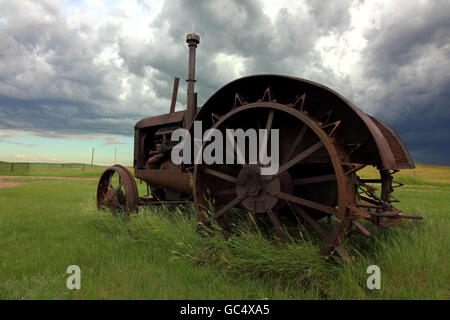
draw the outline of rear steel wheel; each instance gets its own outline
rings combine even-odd
[[[270,130],[275,128],[279,130],[280,156],[280,167],[276,174],[265,176],[261,174],[262,164],[248,164],[248,147],[245,151],[246,164],[216,164],[208,165],[204,164],[194,165],[194,202],[201,221],[205,221],[205,216],[212,216],[224,230],[230,230],[229,216],[232,208],[241,209],[248,212],[250,217],[266,214],[272,222],[276,236],[284,240],[288,240],[288,236],[282,228],[279,217],[289,211],[307,222],[326,239],[322,252],[328,255],[337,251],[342,258],[350,259],[340,243],[351,226],[352,220],[356,218],[350,209],[355,201],[355,177],[353,173],[345,174],[343,165],[346,161],[345,154],[326,131],[322,129],[319,122],[290,106],[276,103],[266,91],[262,100],[243,105],[222,116],[217,116],[217,121],[213,127],[225,133],[225,129],[249,128]],[[316,221],[322,218],[335,216],[329,229]],[[235,160],[239,151],[235,150]]]
[[[106,208],[110,209],[113,213],[124,212],[128,214],[138,211],[138,205],[139,201],[136,183],[133,176],[129,170],[120,165],[115,165],[105,170],[100,179],[97,191],[97,205],[98,209]]]

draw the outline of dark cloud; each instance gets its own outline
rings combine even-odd
[[[375,115],[395,128],[408,146],[415,160],[421,162],[450,165],[450,150],[447,146],[450,142],[450,107],[449,103],[450,99],[450,2],[446,1],[409,2],[399,1],[381,16],[381,29],[371,29],[366,35],[368,43],[363,53],[363,63],[365,84],[379,87],[374,96],[363,95],[376,110]]]
[[[408,66],[412,68],[416,67],[421,57],[430,53],[429,51],[435,49],[446,49],[448,54],[450,23],[450,2],[445,0],[441,1],[414,2],[398,1],[393,9],[398,9],[394,12],[385,12],[380,19],[380,29],[371,29],[366,34],[368,45],[365,51],[365,66],[368,77],[381,77],[386,80],[396,76],[402,71],[404,66]]]
[[[374,7],[379,15],[380,28],[365,28],[360,39],[354,36],[355,27],[351,12],[370,3],[365,1],[293,1],[285,6],[257,0],[195,1],[170,0],[163,3],[158,15],[137,32],[131,32],[126,28],[134,21],[133,13],[112,5],[102,22],[82,10],[74,11],[72,16],[55,1],[1,1],[0,6],[0,130],[20,130],[43,136],[61,137],[73,135],[121,135],[132,136],[134,123],[143,117],[166,113],[169,107],[174,76],[185,79],[187,72],[186,33],[194,31],[200,34],[201,40],[197,54],[197,87],[200,105],[213,93],[228,82],[238,77],[258,73],[288,74],[314,80],[336,89],[363,109],[390,124],[403,138],[417,161],[450,164],[450,151],[442,147],[449,142],[450,45],[448,39],[450,32],[450,3],[446,1],[386,1]],[[138,1],[142,12],[150,14],[156,9],[152,2]],[[352,67],[345,68],[349,61],[342,58],[353,50],[360,50]],[[182,80],[178,96],[179,107],[185,104],[185,86]],[[331,64],[325,57],[336,49],[338,53]],[[359,47],[353,46],[356,41],[365,42]],[[113,145],[115,137],[104,141]]]

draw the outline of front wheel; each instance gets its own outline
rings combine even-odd
[[[139,198],[136,183],[134,177],[128,169],[120,165],[115,165],[105,170],[99,181],[97,192],[97,208],[101,209],[105,208],[110,209],[113,213],[124,212],[128,214],[138,211],[138,206]]]

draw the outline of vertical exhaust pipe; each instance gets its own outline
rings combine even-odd
[[[197,112],[197,99],[196,94],[194,91],[195,81],[196,83],[195,76],[196,48],[200,41],[200,36],[194,33],[191,33],[186,36],[186,42],[188,43],[189,51],[188,79],[187,80],[188,84],[187,93],[187,108],[185,120],[185,128],[188,129],[190,128],[194,120],[195,116]]]

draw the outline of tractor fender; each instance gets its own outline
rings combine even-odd
[[[351,162],[377,166],[381,169],[402,169],[415,167],[407,148],[394,130],[379,120],[367,114],[337,92],[321,84],[308,80],[284,75],[262,74],[240,78],[227,84],[211,96],[198,111],[195,120],[202,121],[204,129],[213,126],[212,114],[216,117],[224,115],[242,103],[252,103],[262,99],[266,90],[270,88],[271,95],[270,99],[279,103],[292,106],[297,99],[305,94],[305,98],[301,112],[305,112],[315,120],[326,125],[340,120],[340,123],[333,134],[333,138],[348,151]],[[240,101],[236,98],[239,94]],[[299,108],[296,104],[293,108]]]

